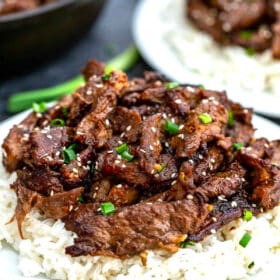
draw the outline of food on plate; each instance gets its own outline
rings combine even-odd
[[[56,0],[1,0],[0,3],[0,15],[4,15],[12,13],[23,12],[21,11],[31,10],[36,8],[42,5],[53,2],[58,1]]]
[[[93,60],[89,62],[83,71],[87,83],[77,89],[72,95],[66,96],[49,108],[43,104],[34,104],[33,111],[22,122],[11,129],[3,144],[3,164],[8,172],[16,172],[17,178],[10,186],[16,194],[16,207],[7,212],[12,214],[10,221],[3,228],[18,225],[11,230],[20,244],[38,234],[45,239],[52,239],[53,233],[44,237],[46,225],[57,225],[49,231],[57,232],[57,226],[64,232],[54,238],[53,244],[59,243],[54,259],[60,259],[59,264],[47,265],[45,260],[41,271],[54,278],[75,278],[75,266],[66,273],[64,263],[87,264],[82,280],[94,278],[95,273],[104,273],[104,279],[119,274],[135,275],[132,267],[138,266],[142,270],[152,271],[151,264],[159,259],[148,256],[160,252],[159,262],[163,263],[184,253],[184,248],[205,242],[214,236],[222,226],[230,226],[229,232],[238,227],[232,223],[261,219],[263,214],[276,209],[280,199],[280,140],[254,139],[254,128],[251,121],[253,111],[227,99],[226,93],[205,89],[201,86],[183,85],[170,81],[157,73],[146,72],[143,78],[136,78],[129,81],[124,72],[106,69],[104,64]],[[238,250],[245,249],[254,237],[254,230],[245,230],[238,240]],[[40,257],[31,261],[36,262],[53,255],[37,248],[35,255],[40,251]],[[38,221],[43,223],[42,230],[34,230]],[[226,240],[227,233],[218,237]],[[187,273],[188,268],[175,274]],[[254,260],[250,259],[246,269]],[[114,266],[116,259],[121,262]],[[24,251],[24,245],[18,245]]]
[[[247,53],[260,52],[270,48],[274,58],[280,58],[280,1],[276,0],[259,0],[249,1],[235,0],[231,1],[225,0],[187,0],[187,16],[196,27],[212,36],[215,41],[223,45],[227,45],[232,44],[241,46],[247,49]]]

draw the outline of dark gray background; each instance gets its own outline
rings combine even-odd
[[[136,0],[108,0],[106,5],[95,24],[86,35],[69,49],[46,63],[39,65],[34,69],[30,70],[28,64],[26,67],[27,73],[4,79],[0,77],[0,121],[12,116],[6,110],[6,101],[9,95],[15,92],[47,87],[61,83],[77,75],[88,59],[96,58],[105,62],[123,50],[133,42],[131,29],[133,12],[134,8],[138,1]],[[140,75],[144,70],[149,68],[142,59],[128,72],[129,76]],[[274,121],[280,124],[280,119]]]

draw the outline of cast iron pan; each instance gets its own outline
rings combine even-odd
[[[97,17],[106,1],[104,0],[59,0],[56,2],[42,6],[34,10],[16,13],[3,16],[0,16],[0,73],[3,74],[11,73],[28,67],[32,64],[37,64],[53,55],[74,42],[88,29]]]

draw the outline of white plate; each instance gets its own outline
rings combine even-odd
[[[0,250],[0,262],[1,266],[0,275],[0,280],[16,280],[47,279],[45,278],[28,278],[21,276],[20,272],[17,267],[18,261],[18,257],[17,253],[8,246],[4,246],[2,250]],[[256,136],[259,137],[263,136],[271,140],[280,138],[280,127],[273,123],[263,118],[254,115],[253,122],[254,126],[258,129],[256,131]],[[1,135],[0,136],[0,143],[2,144],[3,140],[6,136],[13,125],[19,123],[27,113],[24,112],[1,123],[0,126]]]
[[[235,101],[241,102],[243,106],[249,107],[253,107],[255,111],[259,112],[272,117],[280,118],[280,96],[274,96],[267,92],[245,92],[241,90],[232,90],[235,86],[234,76],[231,83],[224,86],[218,84],[211,79],[202,76],[190,71],[187,67],[182,64],[175,52],[166,42],[164,38],[168,32],[172,32],[172,28],[176,28],[176,24],[172,26],[172,22],[167,22],[174,20],[170,15],[162,15],[161,6],[165,6],[171,3],[177,5],[178,1],[168,0],[141,0],[137,7],[134,15],[133,30],[134,40],[144,59],[154,68],[165,75],[172,80],[184,83],[198,84],[202,84],[214,89],[226,89],[230,98]],[[178,8],[170,5],[172,9]],[[241,65],[242,69],[247,65]],[[184,9],[184,7],[179,7],[179,9]],[[162,17],[164,16],[164,25]]]

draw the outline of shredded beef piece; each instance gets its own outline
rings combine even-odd
[[[33,209],[39,211],[43,218],[63,219],[67,229],[77,234],[74,244],[65,249],[70,256],[99,255],[127,258],[151,249],[164,249],[173,252],[177,251],[181,242],[186,239],[198,241],[233,220],[241,217],[245,209],[251,210],[254,215],[275,207],[280,201],[280,140],[270,141],[264,138],[254,139],[252,121],[252,111],[228,100],[225,92],[207,90],[197,86],[181,85],[173,89],[167,89],[166,84],[168,80],[156,73],[146,72],[144,78],[128,81],[124,73],[115,71],[105,75],[103,65],[93,60],[84,68],[87,83],[76,91],[72,96],[66,97],[40,115],[32,113],[19,125],[12,128],[3,145],[5,155],[3,162],[8,172],[16,171],[17,179],[11,186],[17,194],[17,206],[12,221],[16,219],[21,237],[24,233],[24,218]],[[213,1],[191,1],[196,9],[200,5],[209,6]],[[104,213],[104,203],[114,204],[112,213]],[[60,127],[54,127],[52,121],[56,118],[64,119]],[[208,114],[208,122],[201,119],[202,114]],[[233,114],[233,120],[229,122],[229,112]]]
[[[262,52],[270,48],[273,57],[277,59],[280,57],[280,36],[279,27],[280,13],[278,7],[280,3],[279,0],[256,0],[252,1],[232,0],[186,0],[187,16],[190,21],[200,30],[208,34],[218,43],[225,46],[231,44],[240,46],[247,49],[252,49],[257,52]]]
[[[186,200],[172,202],[163,202],[147,203],[143,202],[135,205],[122,208],[115,214],[109,217],[105,217],[97,214],[93,215],[93,210],[89,205],[86,207],[81,206],[77,211],[71,213],[65,220],[65,227],[75,232],[80,236],[75,241],[74,245],[66,248],[66,253],[76,256],[87,255],[99,255],[99,254],[111,256],[128,257],[141,252],[146,249],[152,249],[160,247],[174,251],[178,250],[178,243],[184,240],[188,233],[193,233],[198,230],[209,212],[207,206],[198,201]],[[121,232],[118,228],[122,228]]]

